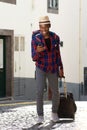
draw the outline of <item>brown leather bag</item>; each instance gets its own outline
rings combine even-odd
[[[64,92],[60,93],[60,102],[58,110],[58,114],[59,118],[70,118],[74,119],[75,117],[75,113],[77,109],[77,107],[74,100],[73,95],[72,93],[68,92],[67,91],[66,83],[65,82],[65,78],[64,81]]]

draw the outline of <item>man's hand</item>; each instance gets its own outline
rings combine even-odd
[[[45,50],[46,48],[41,46],[37,46],[37,52],[41,52]]]
[[[60,78],[64,78],[65,76],[64,77],[64,73],[63,69],[59,69],[59,76]]]

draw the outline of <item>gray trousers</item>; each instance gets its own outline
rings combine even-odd
[[[44,115],[43,106],[43,102],[44,90],[46,83],[46,79],[48,79],[48,83],[51,88],[52,92],[52,112],[56,113],[58,109],[59,101],[59,95],[58,82],[58,78],[57,73],[51,73],[49,72],[47,73],[41,70],[37,67],[36,68],[36,84],[37,88],[36,92],[37,100],[37,113],[39,116],[43,116]]]

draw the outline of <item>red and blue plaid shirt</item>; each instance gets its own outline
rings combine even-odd
[[[51,31],[49,32],[50,36],[49,38],[50,38],[51,43],[51,47],[50,52],[48,49],[46,45],[45,40],[43,36],[39,30],[34,32],[33,31],[32,38],[31,46],[32,48],[32,57],[33,61],[35,61],[37,67],[38,67],[45,72],[51,72],[53,73],[58,72],[60,66],[60,69],[63,69],[63,65],[61,59],[59,44],[60,40],[59,36],[52,32]],[[42,52],[37,52],[36,50],[38,45],[41,45],[45,47],[46,49]]]

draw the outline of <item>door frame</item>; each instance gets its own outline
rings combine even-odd
[[[9,97],[13,97],[13,93],[14,79],[14,32],[15,31],[11,30],[0,29],[0,36],[4,37],[5,38],[5,42],[6,46],[5,44],[6,52],[5,51],[6,58],[5,56],[6,60],[6,68],[5,66],[6,70],[6,97],[4,98]]]

